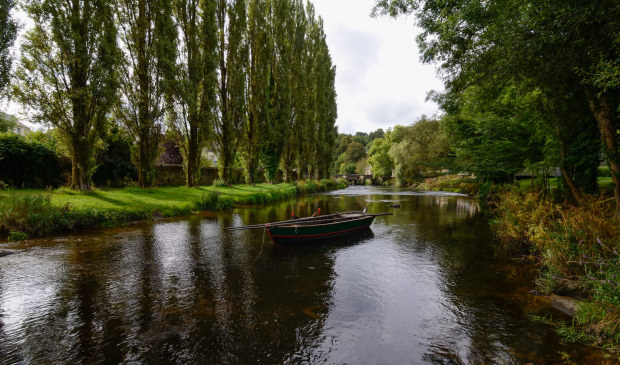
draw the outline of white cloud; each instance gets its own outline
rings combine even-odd
[[[438,112],[437,104],[425,101],[427,93],[432,90],[443,90],[443,84],[436,75],[435,67],[428,65],[422,65],[414,38],[418,32],[411,17],[395,19],[387,17],[371,18],[370,13],[375,0],[313,0],[317,14],[323,18],[327,40],[337,72],[336,85],[338,96],[338,122],[339,132],[352,133],[359,131],[370,132],[379,128],[386,129],[396,124],[411,124],[423,114],[432,115]]]

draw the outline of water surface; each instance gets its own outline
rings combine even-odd
[[[506,364],[575,362],[580,363],[612,363],[598,352],[584,346],[563,343],[552,327],[532,320],[529,313],[544,314],[552,310],[527,293],[532,287],[533,269],[514,265],[496,253],[487,219],[474,199],[456,194],[420,193],[382,188],[355,187],[262,207],[243,208],[227,213],[160,222],[1,246],[17,253],[0,258],[0,363],[14,364],[83,363],[256,363],[403,364],[436,363],[455,364],[502,363]],[[349,237],[298,248],[276,248],[262,230],[226,232],[224,227],[284,220],[293,209],[300,216],[308,216],[319,207],[325,213],[363,209],[367,205],[371,213],[391,212],[395,215],[378,217],[369,231]],[[397,201],[401,209],[387,207]]]

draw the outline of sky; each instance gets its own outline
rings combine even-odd
[[[425,101],[427,93],[432,90],[442,91],[444,86],[437,75],[435,66],[421,64],[415,38],[419,31],[414,25],[413,16],[395,19],[387,16],[375,18],[369,16],[376,0],[313,0],[317,14],[323,18],[325,31],[333,62],[336,66],[336,83],[338,111],[337,125],[340,133],[370,132],[379,128],[386,129],[397,124],[410,125],[422,115],[432,116],[439,113],[438,106],[431,101]]]
[[[421,64],[415,38],[419,31],[414,25],[413,17],[401,17],[397,19],[386,16],[375,18],[369,16],[376,0],[312,0],[316,9],[316,14],[323,18],[327,41],[336,69],[336,81],[338,114],[337,125],[340,133],[371,132],[380,128],[385,130],[397,124],[410,125],[422,115],[431,116],[439,112],[436,104],[426,100],[427,93],[432,90],[443,90],[443,85],[437,75],[435,66]],[[0,102],[0,109],[19,116],[22,121],[28,121],[21,107],[14,103]],[[20,14],[20,22],[25,23],[24,15]]]

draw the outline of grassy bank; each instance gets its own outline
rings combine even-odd
[[[443,175],[435,177],[429,178],[412,187],[419,190],[434,191],[444,191],[472,195],[476,195],[480,187],[480,183],[475,179],[468,176],[450,175]]]
[[[578,341],[594,343],[620,356],[620,230],[610,219],[613,215],[613,199],[592,197],[579,206],[554,202],[545,195],[514,186],[500,189],[497,196],[493,229],[505,248],[513,252],[522,254],[535,262],[540,269],[536,285],[539,292],[546,294],[554,293],[577,298],[580,304],[572,322],[568,325],[560,322],[559,331],[569,341]]]
[[[155,217],[168,217],[189,215],[198,211],[217,211],[230,209],[236,206],[260,204],[293,198],[300,195],[346,187],[345,183],[328,180],[320,181],[302,181],[292,184],[279,184],[237,185],[229,187],[202,186],[194,188],[180,187],[168,187],[145,189],[132,188],[101,190],[81,192],[63,188],[55,190],[10,190],[0,191],[0,235],[12,239],[24,238],[28,236],[40,236],[69,231],[106,226],[116,226],[139,220],[151,219]]]

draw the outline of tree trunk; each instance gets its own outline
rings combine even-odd
[[[562,137],[559,125],[556,125],[556,137],[560,146],[560,168],[562,175],[570,190],[578,205],[582,204],[583,196],[581,192],[575,184],[573,180],[572,175],[566,168],[565,163],[569,148],[568,146]]]
[[[73,142],[72,171],[72,181],[71,188],[77,190],[89,190],[90,188],[88,181],[88,155],[89,153],[88,144],[78,136]]]
[[[601,135],[601,139],[610,169],[614,186],[614,192],[616,204],[615,215],[615,219],[616,223],[620,223],[620,157],[618,153],[618,143],[616,139],[616,129],[613,124],[613,107],[604,92],[598,93],[594,89],[586,88],[585,90],[591,110],[597,122]]]
[[[187,187],[195,187],[197,182],[196,181],[196,172],[199,167],[198,161],[200,157],[199,155],[198,140],[197,132],[198,132],[196,127],[191,127],[190,130],[188,151],[187,172]]]

